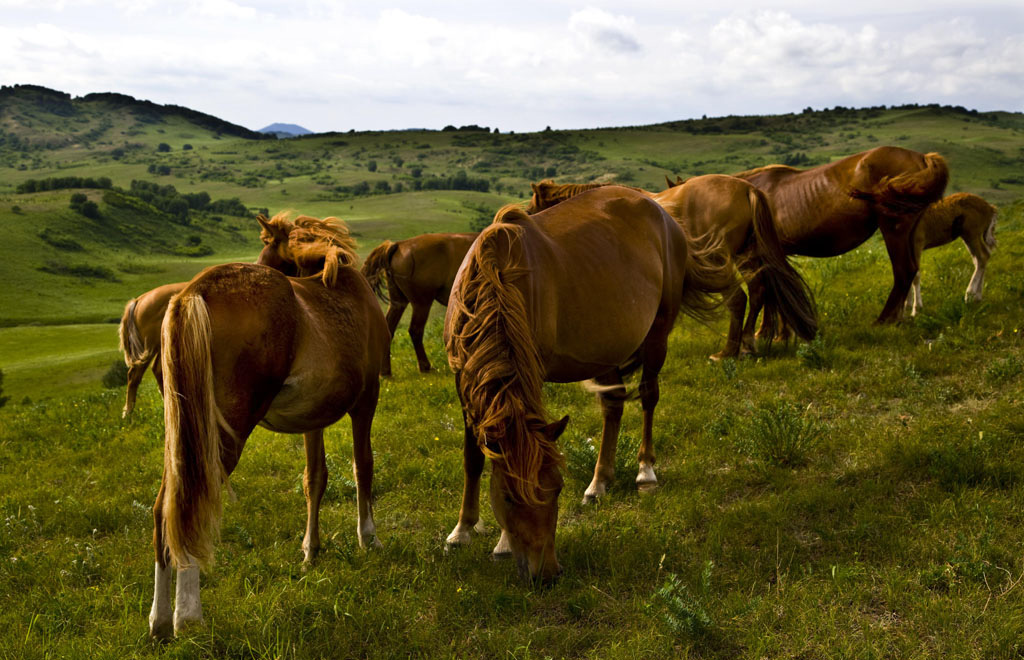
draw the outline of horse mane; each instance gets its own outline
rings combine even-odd
[[[545,179],[539,182],[532,183],[531,187],[534,192],[530,204],[526,210],[527,215],[539,212],[586,191],[612,184],[606,183],[562,184],[556,184],[553,179]]]
[[[302,276],[320,274],[325,285],[331,286],[335,284],[339,266],[355,266],[359,260],[356,254],[356,242],[351,236],[348,226],[341,220],[335,217],[320,219],[305,215],[299,215],[292,221],[288,212],[281,212],[265,222],[272,228],[287,235],[291,257]],[[265,238],[266,230],[261,230],[261,238]]]
[[[747,178],[764,172],[770,170],[776,170],[794,172],[798,172],[802,171],[795,167],[782,164],[770,164],[750,169],[730,175],[739,178]]]
[[[512,283],[530,273],[514,256],[523,239],[525,228],[509,221],[529,219],[523,208],[513,204],[499,210],[490,226],[484,229],[466,258],[462,275],[450,299],[451,310],[446,321],[445,333],[449,365],[457,375],[456,382],[469,424],[484,455],[495,461],[504,461],[509,477],[509,487],[520,502],[538,505],[539,471],[550,459],[561,465],[563,460],[556,444],[543,434],[547,416],[541,397],[544,371],[538,348],[534,340],[523,294]]]

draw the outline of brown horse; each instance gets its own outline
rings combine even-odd
[[[122,316],[119,328],[120,347],[128,368],[126,400],[121,417],[128,418],[134,409],[137,391],[148,365],[152,362],[155,379],[160,382],[160,362],[153,359],[159,355],[161,324],[170,298],[186,286],[186,281],[157,287],[129,301]],[[315,246],[336,245],[342,248],[343,259],[353,259],[354,242],[343,225],[335,218],[320,220],[301,215],[291,222],[286,213],[276,215],[272,221],[261,214],[256,217],[261,226],[261,237],[265,245],[274,244],[274,252],[283,255],[273,259],[272,266],[290,275],[312,274],[323,270],[323,258],[319,255],[321,247],[313,247],[312,256],[302,257],[302,243],[309,243]],[[299,230],[292,242],[287,239],[295,229]],[[296,255],[289,254],[297,248]],[[264,259],[270,259],[268,252]]]
[[[583,501],[603,495],[614,474],[616,444],[626,393],[623,378],[641,368],[639,391],[644,416],[637,484],[654,485],[653,413],[659,398],[658,375],[666,356],[668,336],[680,311],[704,319],[721,303],[714,294],[730,291],[734,285],[732,264],[719,262],[720,251],[692,251],[678,224],[647,195],[615,185],[588,191],[530,217],[515,205],[505,206],[472,246],[456,278],[445,323],[446,347],[462,405],[465,424],[464,460],[465,482],[459,522],[447,539],[450,546],[468,543],[479,516],[479,483],[485,457],[492,460],[491,504],[503,532],[494,554],[512,553],[522,574],[547,580],[560,573],[554,546],[562,457],[555,443],[568,418],[549,425],[541,398],[542,382],[595,381],[604,419],[601,445],[594,476]]]
[[[119,327],[120,348],[124,356],[124,360],[128,368],[126,396],[122,417],[126,419],[130,417],[135,405],[137,390],[149,365],[159,353],[161,326],[167,306],[171,298],[186,286],[188,282],[180,282],[157,287],[127,302]],[[153,363],[154,377],[160,382],[159,361]]]
[[[913,249],[913,233],[920,216],[928,206],[942,197],[948,178],[948,168],[943,158],[935,153],[924,154],[898,147],[884,146],[850,156],[832,163],[801,171],[789,166],[772,165],[742,172],[736,175],[752,183],[766,193],[772,204],[776,226],[787,253],[818,257],[838,256],[862,244],[877,230],[881,231],[892,266],[894,284],[877,322],[881,323],[899,321],[905,300],[918,268],[918,260]]]
[[[272,221],[260,221],[271,237],[259,260],[268,263],[279,261],[283,252],[296,259],[287,265],[299,270],[320,259],[325,267],[317,276],[292,278],[262,264],[227,264],[202,270],[169,304],[163,323],[161,355],[166,433],[163,477],[154,507],[155,590],[150,619],[150,635],[164,639],[190,622],[203,619],[199,593],[199,565],[210,564],[221,511],[221,489],[238,462],[247,439],[257,424],[278,432],[304,433],[306,464],[304,479],[308,521],[302,547],[307,563],[319,552],[319,508],[327,477],[322,430],[347,413],[351,417],[358,514],[357,534],[361,546],[378,544],[370,501],[373,465],[370,431],[379,393],[379,371],[388,341],[385,320],[374,294],[359,271],[348,265],[355,255],[334,242],[318,243],[309,235],[336,235],[340,223],[321,226],[309,219],[288,230],[290,247],[284,251],[279,244],[281,225]],[[170,589],[172,565],[179,570],[172,624]]]
[[[805,339],[812,339],[817,329],[816,315],[810,291],[804,280],[786,259],[773,221],[770,207],[763,193],[747,181],[724,175],[704,175],[673,183],[666,177],[669,188],[661,193],[649,193],[682,227],[685,233],[702,245],[713,241],[737,267],[737,276],[746,281],[752,290],[763,291],[766,327],[776,328],[780,319]],[[757,317],[751,304],[751,313],[744,324],[747,296],[738,285],[727,303],[731,320],[726,346],[710,358],[717,359],[755,353],[754,333]],[[531,206],[545,209],[574,195],[580,186],[567,185],[555,186],[548,181],[533,185],[535,191]]]
[[[958,237],[962,239],[972,258],[975,268],[965,294],[965,302],[981,301],[985,270],[992,251],[996,246],[995,232],[997,209],[979,196],[967,193],[955,193],[933,204],[926,209],[914,233],[914,254],[919,259],[923,250],[948,244]],[[907,298],[906,307],[915,316],[922,307],[920,287],[920,271],[914,278],[912,293]]]
[[[384,299],[384,286],[386,282],[388,306],[386,317],[389,331],[392,337],[407,306],[411,303],[413,309],[408,331],[417,357],[419,371],[430,372],[431,366],[423,345],[424,330],[432,303],[437,302],[446,306],[457,270],[477,233],[430,233],[395,242],[384,241],[367,256],[361,271],[379,296]],[[381,372],[383,376],[391,376],[391,356],[389,347]]]

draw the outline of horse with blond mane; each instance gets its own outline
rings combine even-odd
[[[974,270],[964,296],[965,302],[978,301],[982,299],[983,281],[988,261],[997,244],[995,236],[997,209],[979,196],[968,193],[956,193],[936,202],[926,209],[914,233],[914,253],[919,262],[923,250],[948,244],[958,237],[962,239],[974,262]],[[906,301],[906,307],[915,317],[922,307],[920,283],[920,270],[913,281],[912,290]]]
[[[647,193],[679,223],[687,235],[701,244],[717,245],[736,267],[737,286],[726,303],[731,319],[725,347],[710,358],[716,360],[756,352],[754,338],[757,316],[752,298],[751,311],[744,324],[748,298],[738,284],[744,280],[752,292],[762,293],[766,327],[775,329],[783,323],[794,329],[800,337],[811,340],[817,332],[817,319],[812,296],[806,282],[787,260],[773,222],[770,206],[764,194],[747,181],[724,175],[703,175],[673,182],[666,177],[669,188],[659,193]],[[534,193],[530,208],[546,209],[596,184],[556,184],[548,180],[533,185]]]
[[[134,408],[138,389],[148,367],[152,362],[154,377],[160,382],[160,361],[155,359],[159,354],[161,326],[167,306],[171,298],[186,286],[187,281],[159,286],[127,302],[119,327],[119,343],[128,371],[125,403],[122,413],[122,418],[129,418]],[[275,241],[277,249],[286,251],[284,258],[275,260],[279,269],[286,269],[288,274],[312,274],[323,270],[323,256],[301,257],[302,243],[314,245],[313,251],[318,252],[326,246],[335,245],[341,247],[343,255],[353,254],[354,242],[343,223],[331,217],[321,220],[302,215],[290,221],[287,213],[277,214],[272,221],[261,214],[256,217],[262,228],[261,236],[265,244]],[[287,252],[293,244],[299,251],[289,256]],[[291,244],[287,238],[297,229]]]
[[[479,483],[486,456],[492,460],[491,505],[503,531],[494,554],[512,553],[522,576],[553,579],[561,570],[555,555],[555,534],[563,459],[555,442],[569,419],[549,424],[541,396],[543,382],[594,381],[605,422],[594,477],[583,498],[586,502],[603,495],[614,475],[615,451],[626,393],[624,377],[639,369],[643,425],[637,484],[645,487],[654,484],[653,413],[659,398],[658,375],[666,358],[668,336],[680,312],[706,319],[735,285],[731,264],[720,259],[720,250],[693,250],[677,223],[647,195],[617,185],[586,191],[532,217],[515,204],[504,207],[473,244],[456,277],[445,322],[445,343],[464,414],[464,488],[458,524],[446,540],[451,545],[467,544],[479,518]]]
[[[384,301],[386,284],[388,305],[386,317],[392,339],[406,307],[412,304],[412,317],[409,324],[408,332],[414,348],[420,372],[427,373],[432,369],[423,344],[423,334],[432,304],[436,302],[446,306],[457,271],[466,253],[478,234],[474,233],[430,233],[398,241],[384,241],[367,256],[362,267],[362,272],[379,297]],[[382,376],[391,376],[391,352],[389,347],[381,372]]]
[[[892,266],[893,286],[877,321],[881,324],[900,320],[906,297],[918,270],[918,258],[913,249],[913,232],[922,214],[928,206],[942,197],[949,175],[945,160],[937,153],[924,154],[898,147],[882,146],[807,170],[781,165],[771,165],[742,172],[734,175],[750,182],[765,192],[772,205],[775,223],[786,253],[816,257],[831,257],[850,251],[865,242],[877,230],[881,231]]]
[[[385,319],[365,278],[353,266],[355,255],[342,223],[305,218],[292,222],[278,218],[261,221],[265,246],[256,264],[228,264],[206,268],[171,299],[163,320],[161,348],[162,389],[164,394],[165,446],[163,477],[154,507],[155,591],[149,620],[151,636],[165,638],[203,617],[199,591],[199,566],[211,564],[221,509],[221,493],[240,457],[247,438],[258,424],[276,432],[303,433],[306,457],[303,485],[307,506],[307,525],[302,547],[306,563],[312,561],[320,548],[319,507],[328,479],[322,430],[346,414],[351,418],[358,515],[357,531],[360,547],[378,544],[370,501],[373,466],[370,433],[379,391],[379,371],[388,340]],[[173,621],[170,593],[172,568],[178,568]],[[296,273],[291,278],[274,268]]]

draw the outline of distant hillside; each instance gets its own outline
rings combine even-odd
[[[259,129],[259,133],[275,135],[280,138],[286,138],[312,134],[313,132],[301,126],[295,124],[281,123],[277,122],[269,125],[263,128]]]
[[[89,146],[105,144],[120,146],[131,143],[135,137],[146,134],[152,126],[158,134],[161,127],[182,126],[216,137],[224,136],[251,140],[266,139],[266,135],[189,108],[173,105],[162,105],[117,93],[95,93],[73,98],[70,94],[34,85],[0,86],[0,145],[57,149],[72,146]]]

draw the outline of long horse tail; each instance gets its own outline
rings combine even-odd
[[[135,316],[135,310],[139,299],[135,298],[128,302],[121,319],[118,331],[120,349],[124,356],[125,364],[130,368],[137,365],[144,365],[152,359],[152,355],[145,350],[145,344],[138,327]]]
[[[370,252],[363,264],[361,271],[377,296],[383,300],[387,299],[385,288],[387,280],[390,276],[390,262],[394,249],[397,249],[397,244],[389,240],[385,240]]]
[[[485,455],[493,460],[504,461],[511,480],[509,486],[521,502],[538,504],[538,474],[546,459],[563,460],[555,444],[548,441],[540,431],[546,423],[541,397],[543,369],[523,294],[513,283],[530,272],[520,263],[516,263],[517,244],[523,240],[524,228],[506,221],[512,216],[529,217],[518,205],[508,205],[499,210],[492,224],[483,231],[466,258],[461,276],[451,297],[445,332],[449,364],[457,376],[456,382],[467,418]],[[491,448],[500,445],[500,452]]]
[[[687,254],[684,285],[680,311],[688,316],[702,322],[709,322],[718,316],[723,303],[739,285],[736,273],[736,267],[721,237],[713,238],[709,235],[693,238],[687,236]]]
[[[214,540],[218,532],[221,512],[221,488],[224,472],[220,456],[220,426],[225,424],[215,401],[211,350],[212,332],[207,304],[201,295],[186,293],[171,300],[163,323],[161,356],[163,373],[165,432],[163,517],[165,542],[174,566],[181,567],[191,564],[190,556],[205,566],[212,561]]]
[[[748,195],[754,219],[753,227],[761,276],[765,284],[764,303],[764,317],[768,336],[773,337],[777,334],[780,319],[802,339],[810,340],[816,335],[818,327],[816,308],[809,285],[786,257],[767,198],[761,190],[751,187]]]
[[[929,205],[941,199],[949,179],[949,170],[945,160],[940,154],[932,152],[924,155],[924,167],[915,171],[884,178],[869,196],[885,209],[898,214],[919,213]]]
[[[984,240],[987,246],[990,250],[994,250],[997,246],[997,241],[995,235],[998,214],[997,210],[993,205],[991,214],[991,218],[984,235]]]

